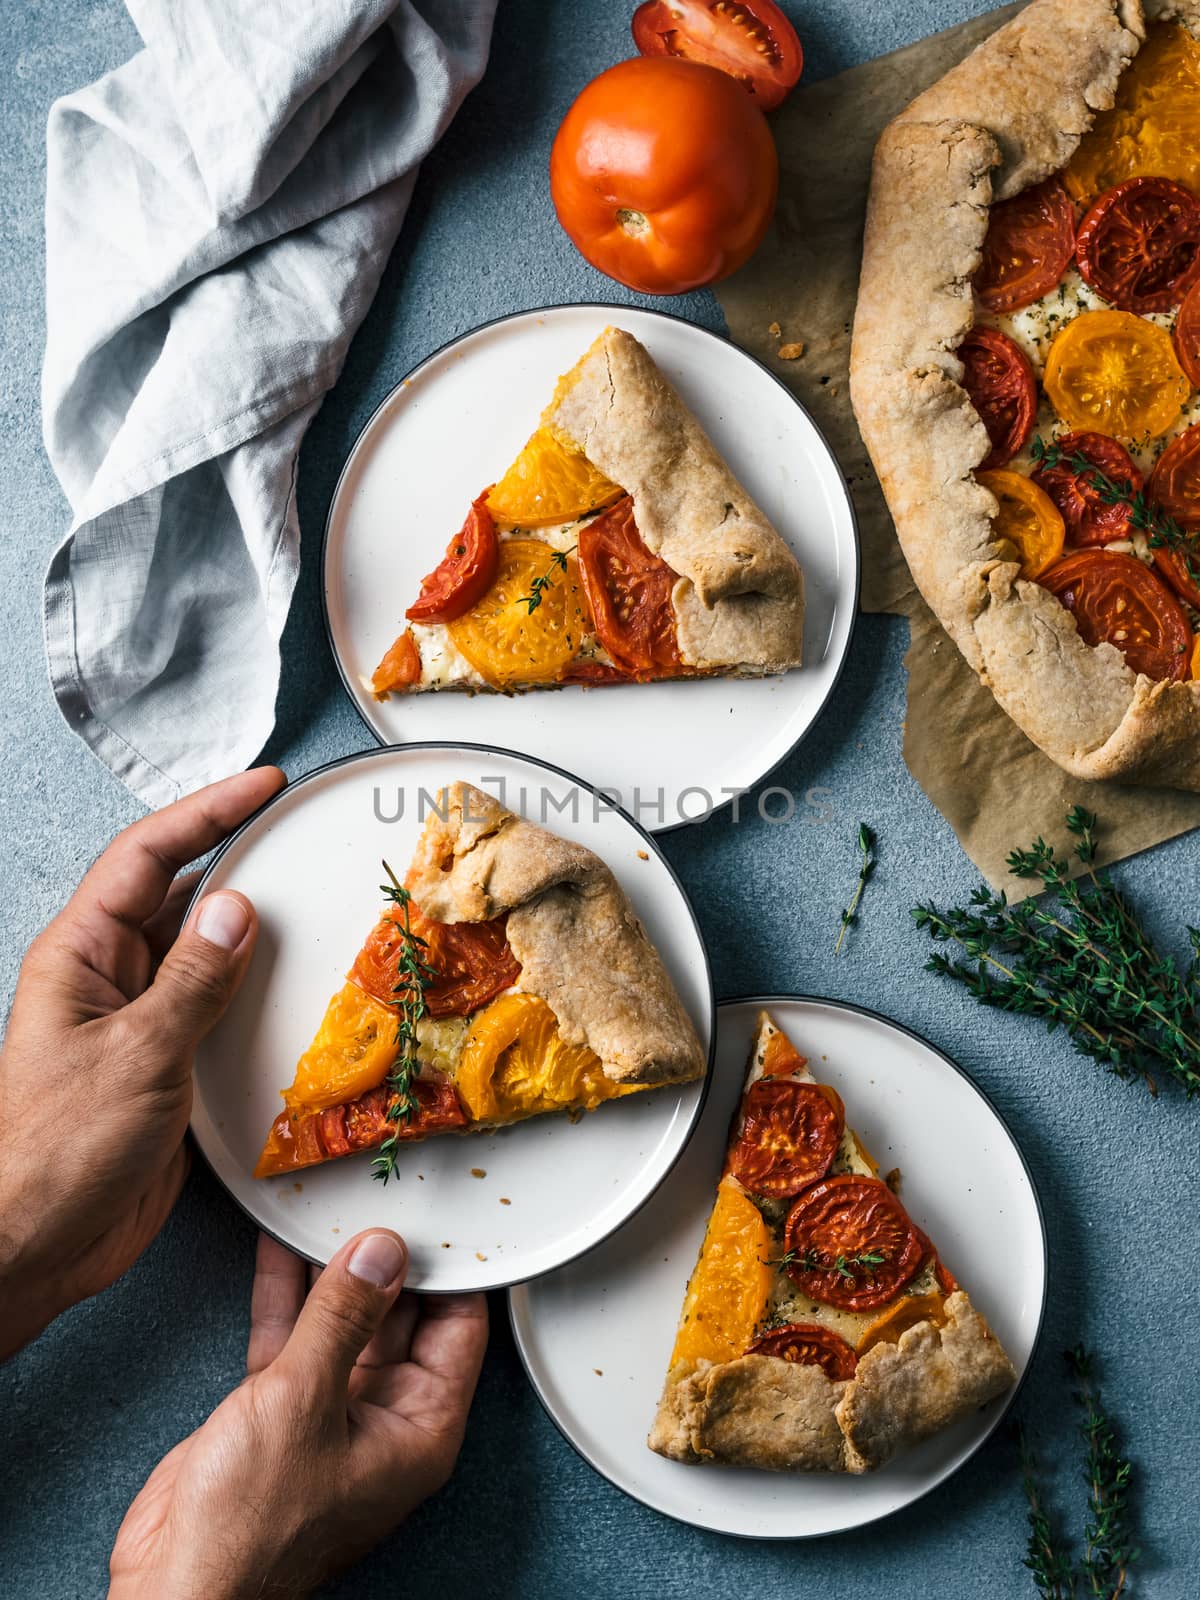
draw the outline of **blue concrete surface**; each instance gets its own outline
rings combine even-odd
[[[973,1073],[1009,1120],[1037,1176],[1050,1230],[1052,1296],[1042,1346],[1019,1409],[1042,1437],[1071,1526],[1081,1527],[1083,1496],[1058,1352],[1080,1336],[1103,1350],[1105,1385],[1135,1461],[1143,1560],[1134,1594],[1182,1600],[1197,1593],[1188,1536],[1199,1516],[1195,1321],[1197,1112],[1170,1090],[1156,1102],[1111,1080],[1024,1021],[983,1014],[920,968],[925,953],[906,916],[917,897],[962,897],[976,880],[948,829],[907,775],[901,756],[903,622],[864,618],[834,705],[774,782],[823,790],[829,820],[778,828],[720,817],[666,839],[666,849],[701,911],[720,992],[797,989],[870,1003],[929,1036]],[[746,1597],[1029,1597],[1020,1493],[1009,1441],[1000,1438],[917,1508],[866,1531],[803,1545],[749,1545],[675,1525],[629,1501],[581,1462],[544,1416],[520,1372],[501,1303],[463,1460],[451,1485],[369,1560],[327,1592],[337,1596],[433,1596]],[[543,175],[550,138],[571,96],[596,70],[627,53],[630,0],[501,0],[491,69],[421,176],[411,215],[377,302],[304,449],[300,484],[306,566],[287,633],[278,731],[267,753],[294,774],[365,744],[365,732],[343,698],[320,628],[316,559],[325,511],[343,457],[378,399],[419,356],[481,320],[519,307],[621,294],[580,262],[554,224]],[[0,1375],[0,1593],[24,1600],[103,1595],[107,1553],[124,1508],[158,1458],[218,1402],[242,1372],[253,1231],[204,1171],[196,1171],[166,1232],[122,1284],[67,1316]],[[60,723],[44,679],[39,622],[40,575],[67,511],[40,449],[37,391],[41,339],[44,118],[51,99],[123,61],[138,41],[117,0],[29,0],[8,6],[0,45],[3,292],[0,296],[0,451],[5,477],[0,625],[4,651],[0,953],[7,996],[22,949],[105,841],[137,807]],[[830,74],[987,8],[983,0],[788,0],[807,46],[809,79]],[[1173,949],[1198,878],[1196,838],[1175,841],[1124,865],[1116,875]],[[855,875],[853,832],[862,817],[881,835],[881,865],[846,953],[832,956],[839,913]],[[706,293],[669,304],[708,327],[722,327],[717,303]]]

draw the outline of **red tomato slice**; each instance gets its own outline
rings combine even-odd
[[[991,206],[981,262],[974,279],[974,291],[981,304],[991,312],[1010,312],[1029,306],[1060,282],[1075,249],[1075,209],[1068,193],[1058,178],[1051,178],[1011,198]]]
[[[376,695],[384,695],[390,691],[405,689],[419,682],[421,674],[421,656],[410,629],[405,629],[385,654],[372,676],[372,692]]]
[[[1057,562],[1036,580],[1074,614],[1080,635],[1090,646],[1106,640],[1119,648],[1132,669],[1158,681],[1183,681],[1191,677],[1193,635],[1184,609],[1154,571],[1133,556],[1104,550],[1077,551]]]
[[[413,933],[427,941],[424,958],[437,974],[426,990],[425,1001],[431,1017],[464,1016],[473,1013],[515,982],[521,969],[507,941],[506,916],[480,923],[439,924],[425,919],[414,904],[410,906],[410,923]],[[402,914],[393,908],[380,918],[358,955],[348,977],[384,1004],[393,1005],[396,999],[397,963],[403,944],[398,921]]]
[[[1175,438],[1161,454],[1152,471],[1148,490],[1149,498],[1177,523],[1181,531],[1192,536],[1188,551],[1160,545],[1152,550],[1159,571],[1186,602],[1200,610],[1200,424],[1194,424]]]
[[[1092,288],[1116,308],[1141,314],[1163,311],[1178,304],[1200,276],[1200,201],[1186,187],[1164,177],[1133,177],[1105,192],[1096,200],[1080,224],[1075,248],[1079,273]]]
[[[563,675],[561,681],[567,683],[596,686],[605,684],[626,683],[631,681],[631,675],[619,668],[599,661],[575,661],[568,666]]]
[[[577,556],[581,581],[599,640],[618,668],[638,678],[675,676],[684,671],[677,646],[675,614],[670,596],[679,575],[644,545],[635,523],[632,499],[627,495],[580,529]]]
[[[407,1121],[389,1122],[386,1113],[393,1095],[385,1085],[371,1090],[353,1102],[298,1116],[286,1111],[275,1120],[254,1174],[260,1178],[295,1170],[377,1146],[394,1133],[401,1140],[419,1140],[426,1135],[465,1127],[467,1119],[452,1083],[440,1075],[416,1078],[412,1084],[419,1108]]]
[[[742,82],[766,112],[782,103],[800,78],[804,52],[794,28],[774,0],[645,0],[634,13],[632,24],[633,39],[642,56],[669,55],[700,62],[723,71]]]
[[[874,1310],[888,1303],[916,1274],[926,1256],[925,1244],[901,1204],[883,1181],[851,1175],[838,1175],[811,1185],[800,1194],[790,1209],[785,1228],[785,1247],[790,1259],[785,1270],[794,1283],[813,1299],[848,1311]]]
[[[751,1194],[776,1199],[791,1196],[826,1173],[836,1156],[845,1125],[840,1103],[816,1085],[778,1078],[761,1078],[750,1087],[743,1100],[738,1134],[729,1154],[728,1169]]]
[[[793,1323],[764,1334],[750,1346],[746,1353],[770,1356],[798,1364],[819,1365],[832,1381],[847,1380],[853,1376],[857,1365],[857,1356],[852,1347],[836,1332],[816,1324],[806,1323]]]
[[[1191,286],[1184,298],[1173,331],[1173,337],[1176,355],[1185,374],[1194,387],[1200,387],[1200,280]]]
[[[974,327],[968,332],[956,352],[964,367],[962,384],[987,431],[992,448],[978,470],[991,470],[1005,465],[1024,445],[1032,433],[1037,411],[1036,380],[1029,360],[1013,340],[1000,331],[986,327]]]
[[[1128,537],[1131,531],[1128,505],[1118,502],[1108,503],[1087,473],[1077,472],[1068,458],[1056,465],[1039,467],[1033,474],[1033,480],[1051,499],[1063,517],[1068,544],[1076,546],[1101,545]],[[1064,435],[1053,442],[1065,458],[1081,457],[1115,483],[1127,487],[1132,495],[1143,488],[1143,476],[1126,449],[1116,440],[1096,432],[1076,432]]]
[[[485,502],[490,486],[474,502],[459,534],[449,542],[443,562],[423,580],[419,597],[405,613],[408,620],[423,623],[453,621],[469,610],[484,596],[494,580],[498,562],[498,541],[493,518]]]

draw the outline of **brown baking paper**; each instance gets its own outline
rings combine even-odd
[[[781,194],[775,227],[749,265],[717,289],[732,337],[768,365],[809,409],[834,450],[850,483],[863,546],[862,609],[907,615],[911,622],[904,757],[911,773],[951,826],[968,855],[991,882],[1021,892],[1006,868],[1007,853],[1041,835],[1064,850],[1070,842],[1062,819],[1073,804],[1082,804],[1101,817],[1100,857],[1114,861],[1200,825],[1200,795],[1073,779],[1040,752],[997,705],[917,594],[851,411],[848,378],[849,350],[872,151],[880,131],[907,103],[1022,7],[1009,5],[793,94],[772,120],[780,157]],[[788,361],[779,353],[799,342],[804,354]]]

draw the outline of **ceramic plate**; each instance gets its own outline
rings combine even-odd
[[[790,392],[753,358],[718,336],[662,313],[599,305],[579,305],[524,313],[480,327],[430,357],[391,393],[368,424],[347,462],[330,508],[324,555],[324,595],[331,642],[344,684],[368,726],[383,744],[437,738],[500,744],[564,766],[606,789],[652,831],[694,820],[769,774],[807,732],[834,687],[850,641],[858,588],[858,550],[850,499],[838,465],[812,421]],[[362,686],[402,626],[402,616],[480,490],[501,475],[534,428],[557,380],[611,321],[640,339],[703,423],[733,470],[790,544],[805,570],[807,597],[803,667],[778,679],[619,686],[504,696],[443,693],[376,701]]]
[[[385,1186],[372,1179],[370,1152],[264,1181],[250,1175],[269,1126],[281,1107],[280,1094],[379,911],[383,856],[403,876],[420,831],[422,810],[445,782],[464,778],[554,831],[589,846],[609,864],[627,890],[708,1049],[712,1032],[712,992],[706,954],[684,892],[646,833],[568,774],[505,752],[449,744],[371,751],[327,766],[293,783],[237,833],[215,858],[197,892],[234,887],[253,899],[262,924],[248,980],[197,1056],[192,1127],[220,1182],[259,1225],[311,1260],[324,1263],[352,1233],[371,1225],[395,1226],[411,1245],[410,1286],[432,1293],[498,1287],[556,1268],[597,1243],[629,1218],[652,1195],[683,1149],[703,1104],[703,1082],[611,1102],[573,1125],[563,1116],[544,1117],[486,1136],[431,1138],[404,1151],[396,1176]]]
[[[999,1335],[1021,1375],[1029,1363],[1040,1326],[1046,1285],[1046,1245],[1039,1203],[1025,1161],[996,1110],[961,1070],[924,1040],[875,1014],[832,1001],[789,998],[728,1001],[718,1007],[717,1047],[709,1102],[683,1160],[640,1214],[587,1258],[509,1294],[517,1345],[537,1393],[560,1430],[597,1471],[642,1503],[685,1522],[724,1533],[761,1538],[811,1537],[859,1526],[907,1506],[959,1468],[998,1425],[1011,1395],[866,1476],[783,1475],[728,1467],[692,1467],[659,1458],[644,1443],[658,1402],[686,1285],[706,1226],[758,1009],[766,1004],[822,1078],[845,1097],[849,1119],[884,1170],[901,1167],[905,1203],[914,1220],[929,1233]]]

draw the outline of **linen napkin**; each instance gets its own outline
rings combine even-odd
[[[42,383],[45,449],[70,503],[74,520],[51,559],[44,590],[45,641],[53,690],[67,723],[144,802],[154,807],[252,762],[273,728],[280,639],[299,568],[295,473],[301,440],[373,297],[408,204],[418,167],[485,68],[496,0],[187,0],[127,0],[145,48],[125,65],[51,107],[47,137],[47,345]]]

